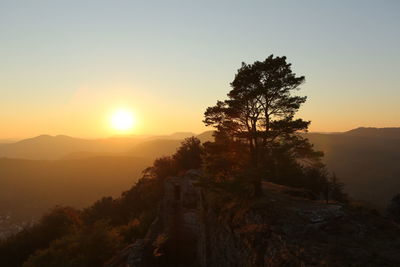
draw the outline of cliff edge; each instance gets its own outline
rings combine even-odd
[[[400,227],[369,209],[334,203],[326,203],[309,199],[308,192],[265,182],[263,186],[264,196],[258,199],[242,199],[233,197],[230,193],[214,192],[196,186],[201,173],[197,171],[189,171],[184,176],[168,178],[164,184],[164,197],[160,204],[158,217],[153,223],[145,239],[138,240],[110,261],[107,266],[261,266],[400,266]]]

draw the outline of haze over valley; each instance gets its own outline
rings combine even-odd
[[[66,205],[81,208],[87,206],[103,196],[117,196],[137,181],[142,176],[142,171],[152,163],[154,159],[173,154],[185,137],[196,136],[203,142],[212,141],[212,130],[198,135],[188,132],[177,133],[163,136],[123,137],[92,140],[60,136],[52,136],[44,135],[0,146],[0,214],[11,214],[16,221],[36,219],[44,212],[56,205]],[[309,133],[303,134],[314,144],[316,149],[325,152],[324,160],[330,171],[335,172],[341,181],[345,183],[345,189],[354,200],[366,202],[381,211],[384,210],[392,196],[396,194],[400,185],[400,167],[398,163],[400,159],[400,128],[358,128],[344,133]]]

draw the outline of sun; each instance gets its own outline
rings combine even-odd
[[[120,109],[118,110],[117,110],[112,114],[110,122],[113,129],[119,131],[128,131],[134,128],[135,120],[132,112],[128,110],[124,109]]]

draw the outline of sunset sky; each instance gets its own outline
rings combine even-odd
[[[375,1],[297,1],[138,1],[66,0],[30,1],[0,0],[0,138],[24,138],[42,134],[61,134],[90,138],[111,136],[120,133],[109,124],[114,111],[122,109],[131,111],[136,119],[132,134],[164,134],[179,131],[201,132],[206,130],[202,122],[204,110],[226,96],[231,82],[242,61],[249,63],[264,59],[271,54],[287,57],[295,72],[307,78],[299,94],[309,96],[299,115],[304,119],[312,121],[310,131],[342,131],[361,126],[400,127],[400,0]]]

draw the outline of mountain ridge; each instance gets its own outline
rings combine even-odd
[[[310,140],[317,150],[323,151],[325,155],[323,161],[327,164],[329,171],[335,172],[341,181],[346,184],[345,190],[356,199],[367,201],[377,208],[383,210],[392,196],[400,189],[400,167],[398,163],[400,159],[400,128],[396,127],[384,128],[360,127],[341,133],[303,133],[302,135]],[[176,137],[190,135],[190,132],[179,132],[171,135],[146,137],[142,138],[124,137],[113,137],[106,139],[96,139],[92,140],[82,139],[60,135],[55,137],[45,135],[19,142],[17,146],[24,146],[27,142],[38,139],[48,143],[45,150],[39,144],[35,147],[27,146],[27,150],[33,150],[32,154],[24,153],[24,148],[14,153],[4,153],[11,147],[15,146],[15,144],[0,145],[0,157],[7,157],[35,159],[81,159],[102,156],[113,157],[120,157],[131,156],[145,158],[150,161],[163,156],[168,156],[174,153],[182,140]],[[196,136],[203,142],[212,140],[213,131],[206,131]],[[63,143],[68,143],[60,148],[56,145],[59,140]],[[41,157],[44,150],[47,154]]]
[[[29,159],[36,160],[61,159],[70,158],[72,154],[81,153],[110,155],[112,154],[129,156],[138,144],[152,142],[158,143],[158,140],[172,140],[165,143],[173,143],[177,146],[181,140],[187,137],[194,136],[198,136],[203,140],[208,139],[208,131],[199,135],[189,132],[176,132],[169,135],[141,136],[122,136],[97,139],[90,139],[78,138],[65,135],[59,135],[53,136],[45,134],[17,141],[18,142],[0,144],[0,157]],[[167,149],[167,153],[174,152],[175,148],[171,149]],[[134,154],[138,154],[136,151]]]
[[[373,137],[375,138],[384,136],[387,138],[391,138],[400,139],[400,127],[386,127],[382,128],[370,127],[360,127],[344,132],[343,134],[347,135],[367,137]]]

